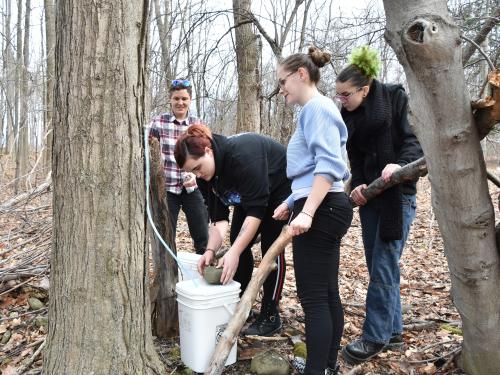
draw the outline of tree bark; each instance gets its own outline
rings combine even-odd
[[[17,192],[18,183],[25,179],[18,180],[28,173],[29,165],[29,136],[28,107],[29,64],[29,52],[31,1],[30,0],[26,0],[26,5],[24,21],[24,33],[23,50],[22,54],[23,58],[23,63],[21,67],[21,88],[20,107],[18,135],[18,146],[16,158],[16,192]]]
[[[53,162],[53,247],[52,251],[48,335],[42,371],[47,374],[164,374],[164,369],[154,349],[151,333],[150,303],[148,289],[148,262],[145,235],[145,198],[142,132],[145,116],[145,92],[148,0],[66,0],[56,2],[55,96]]]
[[[494,374],[500,367],[498,352],[500,337],[497,333],[500,325],[500,269],[499,254],[495,242],[493,207],[488,192],[485,166],[477,132],[475,128],[463,73],[459,31],[450,18],[445,0],[431,2],[420,0],[409,2],[398,0],[384,0],[387,22],[386,37],[393,48],[405,70],[411,94],[410,106],[416,134],[424,150],[433,194],[432,203],[444,242],[445,250],[451,275],[453,300],[462,318],[464,334],[463,349],[460,364],[468,374]]]
[[[178,268],[175,261],[166,251],[163,246],[154,234],[150,230],[151,238],[153,259],[154,277],[151,287],[152,316],[153,334],[156,336],[166,338],[178,335],[178,312],[175,289],[178,279]],[[172,233],[165,193],[165,175],[161,158],[160,145],[157,139],[153,138],[150,141],[150,150],[151,170],[150,183],[151,209],[155,225],[162,237],[173,251],[176,252],[175,239]]]
[[[251,20],[251,0],[233,0],[233,10],[235,27],[235,37],[238,77],[237,123],[236,128],[236,133],[247,132],[255,132],[260,133],[260,93],[261,87],[259,69],[259,59],[258,36],[254,34],[252,24],[245,21]]]
[[[21,70],[23,65],[22,58],[22,30],[21,23],[23,19],[22,16],[23,0],[17,0],[17,11],[16,34],[16,66],[15,71],[14,102],[14,144],[16,165],[15,172],[14,192],[17,194],[19,190],[20,165],[19,154],[19,136],[20,120],[19,105],[21,89]]]
[[[52,152],[53,132],[52,128],[53,108],[54,86],[54,68],[55,60],[54,56],[55,42],[55,28],[54,5],[54,0],[44,0],[45,24],[46,48],[46,85],[44,127],[45,138],[44,143],[45,146],[43,159],[46,166],[50,168],[52,156]]]
[[[286,226],[284,226],[280,235],[270,247],[263,258],[256,272],[252,277],[233,315],[230,320],[217,345],[210,363],[209,370],[204,374],[217,375],[221,374],[230,351],[249,314],[258,292],[269,274],[275,265],[275,259],[293,239]]]

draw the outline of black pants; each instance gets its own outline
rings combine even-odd
[[[281,232],[282,228],[286,223],[286,221],[278,221],[272,218],[273,212],[277,205],[269,205],[264,217],[257,232],[261,234],[261,247],[262,257],[264,255]],[[264,292],[263,297],[263,301],[268,301],[273,300],[277,302],[280,300],[284,282],[286,269],[284,253],[283,251],[276,260],[278,266],[277,270],[271,272],[263,285]],[[251,279],[254,266],[254,260],[251,248],[255,240],[255,237],[241,254],[239,260],[238,268],[234,277],[241,285],[241,293],[242,295]],[[244,209],[239,206],[235,206],[231,224],[230,239],[232,245],[237,237],[246,216]]]
[[[338,287],[338,275],[341,238],[344,236],[352,221],[352,208],[345,193],[328,193],[316,212],[311,227],[308,232],[293,238],[293,254],[297,291],[305,316],[307,355],[305,374],[311,375],[324,374],[326,367],[335,368],[344,322],[343,310]],[[301,211],[306,199],[295,201],[293,212],[293,218]]]
[[[208,240],[208,213],[201,192],[197,189],[188,194],[184,188],[181,193],[182,194],[167,193],[167,201],[172,228],[172,232],[175,239],[177,221],[180,209],[184,211],[187,221],[191,237],[192,237],[196,253],[203,254],[206,248]]]

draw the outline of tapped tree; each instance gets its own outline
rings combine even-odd
[[[410,106],[416,133],[425,153],[432,191],[432,203],[443,239],[451,277],[453,301],[462,318],[464,337],[460,365],[469,374],[474,375],[499,373],[500,359],[498,352],[500,337],[498,331],[500,324],[500,258],[495,240],[493,207],[488,191],[486,170],[464,78],[460,31],[449,16],[446,0],[432,1],[417,0],[412,2],[401,0],[383,0],[387,19],[386,38],[396,53],[405,71],[411,95]]]
[[[164,370],[152,343],[148,289],[148,266],[145,236],[145,199],[142,133],[145,116],[145,71],[148,0],[67,0],[56,2],[56,27],[54,119],[53,174],[53,247],[51,263],[49,326],[43,372],[47,374],[162,374]]]

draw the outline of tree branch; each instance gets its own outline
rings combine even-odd
[[[467,47],[463,53],[462,61],[462,65],[466,64],[472,56],[480,44],[485,40],[487,36],[494,27],[499,23],[500,19],[500,7],[497,7],[490,18],[484,25],[483,27],[476,36],[471,44]]]

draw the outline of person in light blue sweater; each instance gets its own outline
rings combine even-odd
[[[344,192],[344,182],[350,176],[344,157],[347,138],[347,129],[337,108],[332,100],[321,95],[317,88],[320,77],[319,69],[330,60],[330,55],[311,46],[307,54],[297,53],[283,60],[278,67],[277,74],[280,91],[288,105],[296,104],[302,107],[296,129],[289,143],[287,151],[287,177],[292,180],[292,194],[275,211],[273,217],[280,220],[290,217],[289,229],[292,234],[293,254],[297,291],[305,316],[307,359],[305,363],[297,358],[292,363],[300,373],[311,375],[338,374],[339,368],[337,358],[344,322],[343,311],[338,288],[338,274],[341,238],[345,235],[351,223],[353,212],[348,197]]]

